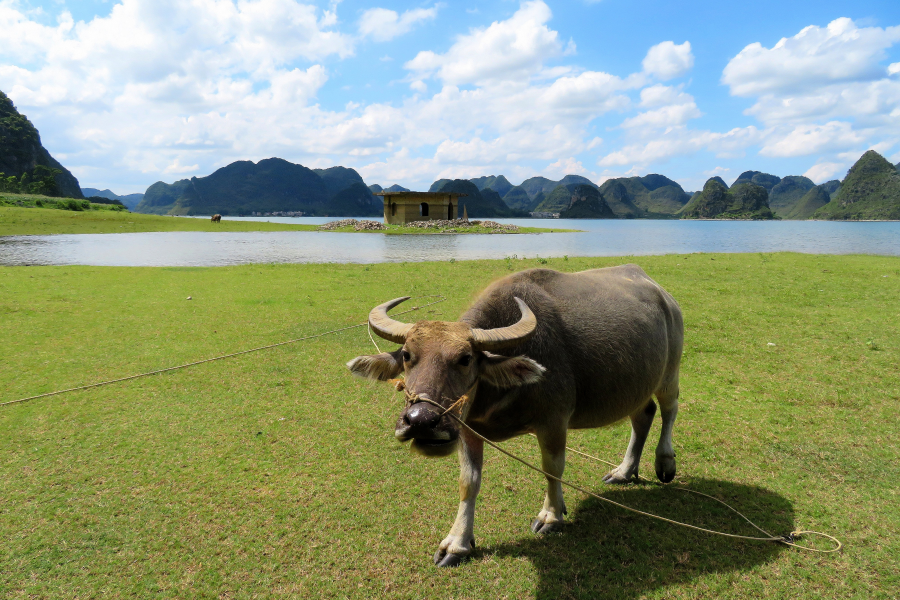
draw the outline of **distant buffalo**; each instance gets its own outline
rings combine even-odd
[[[222,217],[221,216],[220,214],[216,214],[211,217],[211,222],[215,223],[219,223],[220,222]]]

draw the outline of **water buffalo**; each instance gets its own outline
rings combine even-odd
[[[489,440],[499,441],[534,432],[540,446],[543,470],[557,477],[563,476],[567,430],[606,426],[629,416],[633,428],[623,462],[604,477],[606,483],[627,483],[637,476],[641,454],[656,411],[653,395],[661,406],[662,428],[655,461],[656,474],[664,483],[673,480],[676,466],[671,433],[678,409],[679,371],[683,340],[682,314],[676,301],[635,264],[567,274],[541,268],[512,274],[490,285],[457,322],[425,321],[409,324],[393,320],[386,312],[408,298],[398,298],[372,309],[368,321],[380,337],[403,345],[395,351],[354,358],[347,365],[354,374],[383,381],[405,373],[405,385],[412,398],[426,398],[447,408],[466,393],[470,399],[461,410],[460,419]],[[429,456],[446,456],[457,447],[461,466],[460,503],[455,522],[433,558],[438,566],[456,566],[474,549],[474,506],[481,482],[484,443],[432,404],[415,400],[404,409],[396,424],[395,435],[399,441],[412,441],[412,449]],[[532,524],[532,530],[542,534],[561,527],[566,510],[561,483],[550,478],[542,509]]]
[[[215,223],[219,223],[221,220],[221,216],[220,214],[216,214],[211,217],[211,222]]]

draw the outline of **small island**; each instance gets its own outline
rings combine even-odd
[[[367,232],[381,233],[390,235],[453,234],[505,234],[579,232],[579,230],[556,228],[521,227],[513,224],[504,224],[489,220],[447,219],[441,220],[415,221],[404,224],[386,224],[372,220],[359,220],[350,218],[330,222],[317,227],[318,231],[340,232],[344,233]]]

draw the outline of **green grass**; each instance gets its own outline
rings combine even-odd
[[[73,211],[43,208],[0,205],[0,236],[96,233],[123,233],[177,231],[226,231],[230,232],[253,231],[317,231],[316,225],[231,220],[226,217],[219,223],[212,223],[208,218],[188,218],[153,215],[113,210],[107,205],[92,204],[93,210],[83,211]],[[390,226],[388,232],[366,231],[361,233],[412,234],[437,233],[418,228]],[[521,233],[569,232],[575,230],[526,227],[520,229]],[[2,194],[7,198],[29,198],[32,204],[39,197]],[[472,230],[459,233],[491,233],[489,229],[476,227]],[[346,227],[335,231],[344,232],[355,232],[351,227]]]
[[[214,224],[207,218],[186,218],[162,216],[111,210],[93,210],[80,212],[42,208],[31,208],[0,206],[0,236],[99,233],[121,233],[179,231],[315,231],[315,226],[311,225],[225,220]]]
[[[635,261],[679,299],[687,321],[681,408],[675,433],[679,483],[727,500],[764,528],[780,534],[799,528],[829,531],[847,544],[838,556],[805,553],[775,545],[718,538],[638,517],[568,490],[569,524],[562,534],[537,539],[527,528],[541,506],[544,484],[540,477],[489,448],[476,520],[477,553],[464,567],[449,572],[433,568],[430,557],[452,523],[457,504],[456,459],[426,460],[393,440],[393,426],[403,402],[388,386],[351,378],[343,363],[374,348],[362,329],[171,373],[4,407],[0,416],[0,598],[146,597],[513,598],[893,598],[900,587],[900,516],[897,480],[900,475],[900,375],[900,262],[898,258],[785,254],[697,255],[660,257],[543,259],[548,267],[571,271]],[[215,268],[0,267],[0,401],[158,368],[363,322],[372,305],[400,295],[446,294],[447,300],[420,317],[454,319],[486,283],[511,271],[541,265],[536,259],[496,261],[354,265],[255,265]],[[715,529],[753,535],[753,529],[715,503],[657,486],[608,487],[599,482],[605,469],[572,456],[565,475],[622,503]],[[618,461],[630,432],[622,425],[571,434],[570,445]],[[539,456],[532,438],[520,438],[505,446],[533,460]],[[652,446],[645,460],[643,474],[652,475]]]

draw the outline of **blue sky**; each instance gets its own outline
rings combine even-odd
[[[83,187],[111,188],[118,193],[141,191],[154,182],[206,175],[229,162],[278,156],[313,168],[340,165],[356,168],[367,182],[426,189],[434,179],[504,174],[515,184],[535,174],[557,179],[570,172],[600,182],[610,177],[661,172],[695,191],[713,174],[730,182],[746,169],[807,176],[818,182],[841,177],[863,151],[873,147],[894,162],[900,161],[900,2],[626,2],[619,0],[592,2],[307,2],[291,0],[46,0],[0,0],[0,87],[39,128],[45,146],[78,177]]]

